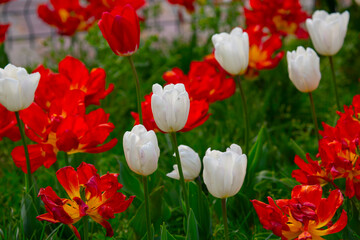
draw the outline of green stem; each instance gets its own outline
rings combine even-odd
[[[180,157],[178,149],[178,145],[176,136],[176,132],[172,132],[170,133],[171,137],[173,149],[176,155],[176,162],[177,164],[180,177],[180,181],[182,186],[183,192],[186,208],[186,217],[189,213],[190,208],[189,201],[186,187],[181,162]]]
[[[311,109],[313,120],[314,125],[316,133],[316,134],[318,141],[320,140],[319,129],[316,115],[314,103],[312,94],[313,93],[309,92],[310,103],[311,105]]]
[[[226,201],[226,198],[222,199],[221,200],[222,209],[223,221],[224,225],[225,239],[228,240],[229,240],[228,226],[227,219]]]
[[[135,78],[136,91],[137,97],[137,105],[139,117],[139,121],[141,125],[143,122],[141,106],[141,100],[140,85],[138,76],[133,60],[131,54],[128,58],[130,64]]]
[[[237,75],[236,77],[238,84],[241,96],[242,102],[243,112],[245,123],[245,154],[249,154],[249,121],[247,109],[247,105],[245,95],[242,87],[240,75]]]
[[[19,129],[21,135],[22,143],[24,148],[26,161],[27,170],[26,179],[26,184],[25,182],[26,188],[26,192],[29,193],[30,193],[30,188],[31,188],[33,184],[32,183],[31,168],[29,155],[28,148],[26,142],[26,137],[24,131],[24,127],[23,129],[22,123],[19,116],[19,112],[15,112],[16,117]],[[36,196],[36,193],[34,188],[34,196]]]
[[[337,89],[336,78],[334,66],[333,60],[332,56],[329,56],[329,60],[332,72],[333,88],[334,88],[336,100],[338,111],[341,111],[341,108],[339,99]]]
[[[67,166],[71,166],[69,161],[69,157],[67,153],[68,152],[64,152],[64,158],[66,167]]]
[[[89,231],[88,226],[88,216],[84,216],[83,219],[83,224],[84,236],[84,240],[88,240],[89,239],[88,235]]]
[[[149,198],[148,183],[147,176],[143,176],[142,178],[144,187],[144,196],[145,200],[146,218],[147,235],[147,239],[150,240],[151,240],[151,220],[150,215]]]

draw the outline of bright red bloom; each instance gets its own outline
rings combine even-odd
[[[17,122],[16,118],[15,113],[7,110],[4,106],[0,104],[0,142],[5,136],[13,141],[17,141],[21,139],[20,133],[18,128],[17,126]]]
[[[282,47],[282,43],[280,35],[274,34],[269,36],[260,25],[249,26],[245,31],[248,33],[250,46],[249,51],[249,66],[246,74],[249,78],[258,75],[258,70],[275,68],[283,57],[284,55],[284,51],[279,52],[273,57],[276,51]]]
[[[54,73],[40,65],[34,72],[39,72],[41,76],[40,82],[35,94],[35,102],[45,110],[49,110],[52,101],[58,98],[63,98],[67,92],[67,91],[77,89],[83,91],[85,94],[85,105],[87,106],[93,104],[100,105],[99,100],[104,98],[113,91],[115,85],[110,84],[107,90],[105,87],[106,72],[101,68],[94,68],[89,72],[84,64],[79,60],[70,56],[66,56],[59,64],[59,73]]]
[[[105,12],[111,12],[115,7],[120,6],[124,6],[128,4],[132,6],[135,10],[137,10],[144,6],[146,2],[144,1],[146,0],[89,0],[89,4],[88,8],[95,17],[96,19],[100,19],[104,11]]]
[[[293,239],[305,240],[306,239],[323,240],[322,236],[339,232],[347,225],[347,214],[343,209],[339,219],[335,224],[331,221],[335,214],[337,209],[343,204],[343,197],[339,189],[331,191],[328,198],[322,198],[322,189],[320,185],[298,185],[292,190],[291,199],[282,199],[274,201],[271,197],[268,197],[269,204],[266,204],[257,200],[252,200],[253,205],[258,215],[260,222],[265,229],[273,231],[275,235],[279,236],[282,240]]]
[[[291,34],[295,34],[299,38],[308,38],[308,33],[301,26],[305,21],[309,17],[306,12],[302,10],[299,0],[250,0],[250,5],[252,9],[245,8],[244,11],[246,19],[246,23],[248,27],[256,25],[260,25],[269,29],[270,33],[275,34],[279,34],[285,36]]]
[[[81,6],[79,0],[50,0],[51,6],[47,4],[42,4],[38,6],[38,15],[42,20],[48,24],[57,28],[59,34],[64,35],[72,36],[78,31],[85,31],[91,27],[94,23],[96,19],[92,15],[86,8]]]
[[[195,10],[195,5],[194,7],[195,0],[169,0],[167,1],[171,4],[176,4],[182,6],[184,6],[189,13],[193,13]]]
[[[140,37],[140,29],[139,20],[135,10],[131,5],[127,4],[128,5],[115,7],[110,13],[104,12],[101,19],[98,23],[100,29],[104,37],[107,41],[110,47],[114,53],[120,56],[129,56],[136,52],[139,47]]]
[[[0,0],[0,4],[6,3],[11,1],[13,0]]]
[[[1,25],[0,23],[0,45],[5,41],[6,33],[10,25],[10,24]]]
[[[190,109],[188,119],[184,127],[180,132],[186,132],[191,130],[203,124],[209,117],[208,111],[209,109],[209,103],[204,100],[190,100]],[[145,96],[145,101],[141,102],[142,110],[143,124],[147,130],[161,131],[157,126],[155,121],[153,115],[151,107],[151,99],[152,93]],[[131,113],[135,121],[135,125],[139,124],[139,117],[138,113]]]
[[[98,109],[87,114],[85,113],[84,94],[81,90],[71,90],[66,93],[63,99],[56,99],[52,101],[48,112],[44,112],[38,104],[34,103],[28,108],[20,112],[21,117],[25,124],[27,130],[26,132],[28,137],[37,144],[33,145],[29,145],[29,151],[31,167],[32,172],[36,171],[39,167],[43,165],[48,168],[56,161],[56,155],[59,151],[63,151],[69,154],[80,152],[97,153],[107,151],[112,148],[117,144],[117,139],[113,139],[105,144],[104,143],[114,128],[113,124],[109,122],[109,114],[106,114],[102,108]],[[26,174],[26,163],[23,146],[18,146],[13,149],[12,156],[16,166],[21,167]]]
[[[115,217],[114,214],[120,213],[126,210],[133,200],[135,196],[130,196],[126,201],[126,196],[117,191],[123,187],[118,181],[118,174],[114,174],[108,173],[100,177],[96,168],[92,165],[84,162],[77,168],[77,172],[73,168],[69,166],[59,169],[56,174],[58,180],[68,194],[69,199],[58,197],[51,187],[41,188],[38,195],[44,203],[47,213],[37,216],[37,220],[46,221],[53,223],[62,223],[68,225],[74,232],[78,239],[80,239],[80,235],[76,228],[73,224],[79,221],[82,217],[87,216],[91,217],[94,221],[102,225],[106,230],[106,236],[112,237],[114,233],[110,224],[107,220]]]
[[[320,157],[321,161],[298,165],[302,169],[293,171],[293,175],[301,184],[312,184],[317,183],[309,179],[318,179],[322,175],[321,179],[331,183],[335,186],[334,180],[344,178],[346,179],[346,188],[345,195],[350,198],[355,196],[360,200],[360,162],[358,161],[359,155],[360,123],[359,119],[360,107],[360,95],[356,95],[353,100],[352,106],[348,107],[344,106],[345,112],[343,113],[338,112],[340,118],[337,122],[336,126],[332,127],[324,123],[323,122],[324,131],[320,131],[320,133],[323,137],[319,142],[319,152],[318,157]],[[314,166],[316,166],[316,170],[314,172]],[[312,167],[312,171],[308,169]]]

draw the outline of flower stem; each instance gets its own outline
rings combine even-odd
[[[178,145],[176,136],[176,132],[171,132],[170,134],[171,136],[172,144],[174,151],[176,154],[176,162],[177,164],[180,177],[180,181],[182,186],[183,192],[186,208],[186,217],[189,213],[190,208],[189,201],[187,191],[187,189],[185,183],[183,172],[178,149]]]
[[[250,129],[249,125],[249,121],[247,109],[247,105],[245,95],[242,87],[240,75],[237,75],[236,77],[238,84],[241,96],[243,109],[243,113],[245,122],[245,154],[249,154],[249,127]]]
[[[148,182],[147,176],[143,176],[142,178],[144,187],[144,196],[145,200],[146,218],[147,235],[147,239],[150,240],[151,240],[151,222],[150,213],[149,200]]]
[[[84,216],[83,219],[83,224],[84,236],[84,240],[88,240],[89,239],[88,234],[89,231],[88,226],[88,216]]]
[[[23,129],[22,123],[19,116],[19,112],[15,112],[16,117],[19,129],[21,136],[22,142],[24,149],[26,161],[27,171],[26,178],[26,182],[25,184],[27,193],[30,193],[30,188],[31,188],[33,184],[32,185],[31,167],[28,149],[26,142],[26,137],[24,131],[24,127]],[[36,193],[34,188],[34,196],[36,196]]]
[[[66,167],[67,166],[71,166],[69,162],[69,158],[67,152],[64,152],[64,158]]]
[[[222,199],[221,200],[222,209],[223,221],[224,225],[225,239],[228,240],[229,240],[228,226],[227,219],[226,201],[226,198]]]
[[[141,106],[141,100],[140,85],[138,76],[133,60],[131,55],[127,57],[131,66],[135,79],[136,90],[137,96],[137,105],[139,117],[139,121],[141,125],[143,122]]]
[[[316,133],[316,134],[318,141],[320,140],[319,129],[316,115],[314,103],[313,99],[312,94],[313,93],[309,92],[309,96],[311,105],[311,109],[312,113],[313,121]]]
[[[333,86],[335,93],[336,101],[338,110],[341,111],[341,108],[339,99],[337,89],[336,78],[335,71],[334,67],[333,60],[332,56],[329,56],[329,60],[332,72]]]

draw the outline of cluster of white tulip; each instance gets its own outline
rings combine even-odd
[[[203,175],[204,181],[210,193],[217,198],[226,198],[235,195],[240,189],[243,183],[246,172],[247,158],[238,145],[232,144],[225,153],[215,150],[211,151],[209,147],[203,159],[204,166]],[[190,103],[188,95],[183,84],[169,84],[163,88],[156,83],[153,87],[153,94],[151,104],[155,122],[160,129],[165,132],[180,131],[185,125],[189,113]],[[147,131],[143,125],[135,125],[132,130],[125,133],[123,139],[123,145],[126,160],[130,169],[134,172],[143,176],[147,176],[151,174],[157,169],[160,152],[157,139],[154,131]],[[199,155],[191,148],[181,144],[178,148],[183,169],[184,177],[186,181],[191,181],[198,177],[202,167]],[[175,179],[180,179],[178,165],[173,165],[174,170],[166,175]]]
[[[306,26],[309,32],[311,39],[316,51],[320,54],[326,56],[333,56],[340,50],[344,42],[349,18],[349,14],[346,10],[343,14],[335,13],[329,14],[322,10],[320,11],[315,11],[310,20],[310,18],[306,20]],[[287,52],[287,57],[289,76],[290,79],[298,90],[302,92],[311,92],[317,89],[321,78],[320,65],[320,59],[312,48],[308,48],[305,50],[301,45],[296,51]]]
[[[40,74],[36,73],[28,74],[25,68],[17,67],[9,63],[4,69],[0,68],[0,103],[6,108],[10,111],[17,112],[24,109],[28,108],[34,100],[34,95],[38,85],[40,78]]]

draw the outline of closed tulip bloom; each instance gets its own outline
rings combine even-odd
[[[151,99],[151,106],[155,122],[161,131],[166,132],[176,132],[184,128],[188,118],[190,107],[190,101],[188,93],[185,89],[184,84],[168,84],[163,88],[158,84],[154,84],[152,88],[153,92]]]
[[[242,153],[241,147],[233,143],[225,152],[221,152],[217,150],[211,150],[210,148],[207,150],[203,160],[204,168],[203,175],[204,181],[210,193],[214,196],[221,199],[230,197],[235,195],[240,189],[244,181],[245,176],[246,172],[247,162],[247,156]]]
[[[160,154],[157,138],[153,130],[147,131],[143,125],[136,125],[130,132],[128,131],[124,134],[123,141],[123,145],[125,157],[129,167],[132,171],[138,174],[143,176],[147,176],[153,173],[157,169],[158,165],[158,161]]]
[[[311,20],[310,18],[306,20],[306,26],[307,28],[316,51],[322,55],[327,56],[332,56],[336,54],[341,48],[344,42],[345,37],[350,16],[348,11],[343,12],[342,14],[336,13],[328,14],[326,11],[321,10],[315,11]]]
[[[25,68],[17,67],[9,63],[4,69],[0,68],[0,102],[4,107],[13,112],[22,110],[28,108],[34,100],[34,94],[39,82],[40,78],[40,74],[36,73],[28,74]]]
[[[179,149],[180,159],[184,176],[185,181],[191,181],[198,177],[201,169],[201,163],[199,155],[191,148],[187,146],[183,145],[181,145],[177,148]],[[168,176],[168,177],[179,180],[180,178],[179,174],[178,167],[177,165],[173,165],[174,170],[166,175]]]
[[[129,56],[136,52],[139,46],[140,38],[140,29],[139,20],[136,12],[132,6],[128,4],[127,5],[115,7],[111,12],[104,12],[101,19],[98,23],[100,29],[104,37],[107,41],[110,47],[114,53],[120,56]]]
[[[235,75],[243,74],[246,70],[248,66],[249,60],[249,41],[248,34],[238,27],[237,27],[232,30],[230,34],[224,33],[216,34],[212,36],[212,40],[215,50],[215,57],[221,66],[230,74]]]
[[[298,90],[305,93],[314,91],[318,86],[321,78],[320,65],[320,60],[314,50],[310,48],[305,49],[301,46],[299,46],[296,51],[288,52],[287,51],[288,70],[290,79]]]

